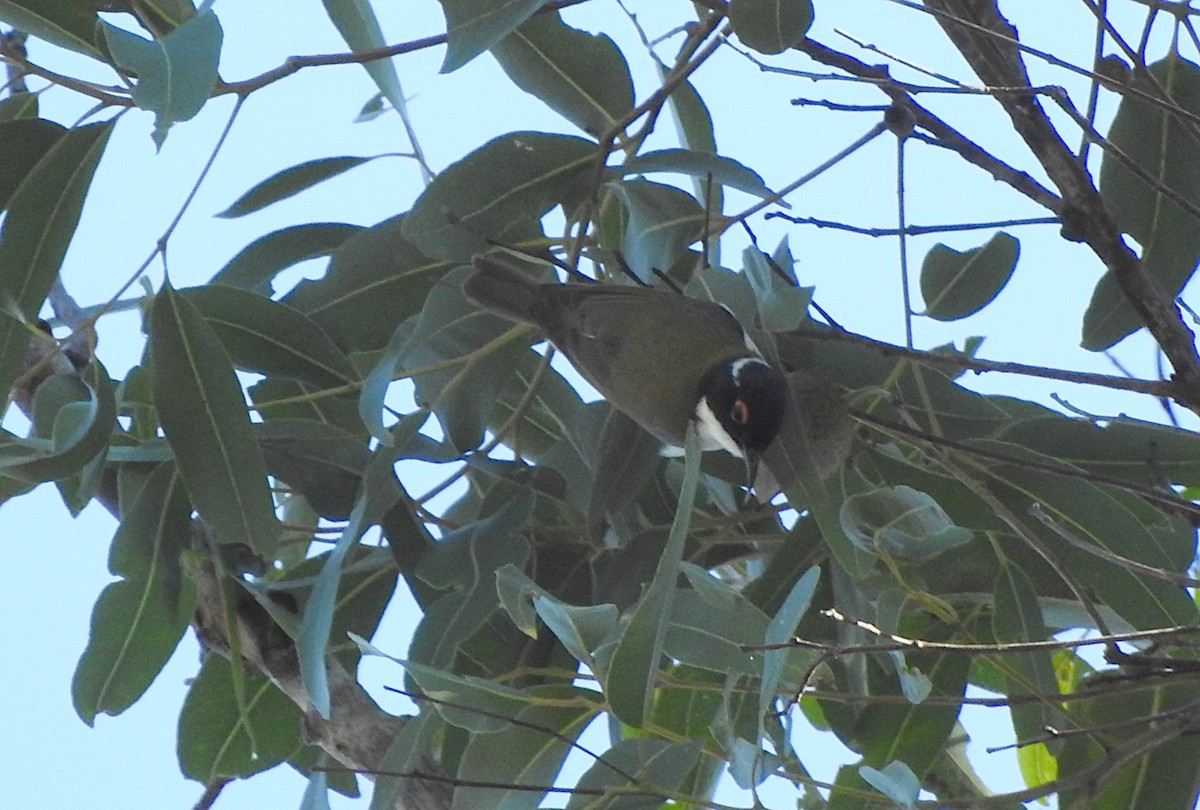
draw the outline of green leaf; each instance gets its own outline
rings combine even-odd
[[[556,11],[535,15],[492,46],[492,52],[503,70],[518,87],[543,101],[552,109],[587,133],[598,138],[633,107],[634,93],[629,68],[623,55],[609,37],[603,34],[593,35],[565,25]]]
[[[567,804],[567,810],[641,810],[659,806],[663,798],[677,792],[701,759],[701,744],[698,740],[684,743],[641,737],[636,737],[618,741],[587,769],[575,784],[582,791],[629,791],[599,799],[582,792],[573,794]],[[653,792],[646,790],[644,786],[653,786]]]
[[[350,434],[333,425],[313,420],[286,418],[273,418],[255,426],[255,434],[261,448],[269,474],[299,492],[321,516],[343,521],[351,513],[360,482],[372,455],[361,437]]]
[[[170,127],[177,122],[189,120],[197,114],[207,101],[218,78],[218,67],[224,31],[212,10],[205,10],[159,39],[148,40],[101,21],[109,48],[119,66],[135,73],[138,79],[133,92],[133,100],[141,108],[155,113],[156,122],[152,137],[160,149]]]
[[[472,676],[461,676],[414,662],[400,661],[424,694],[443,702],[433,704],[434,708],[451,724],[475,733],[492,733],[511,727],[509,720],[533,702],[528,693],[490,680]]]
[[[63,135],[44,155],[13,191],[0,233],[0,308],[5,314],[0,317],[0,390],[8,392],[18,370],[30,337],[26,324],[34,323],[53,282],[57,278],[68,246],[74,234],[93,175],[112,129],[112,122],[76,128]]]
[[[776,54],[794,46],[802,40],[812,23],[814,13],[811,0],[730,0],[728,12],[729,19],[739,40],[748,48],[767,54]]]
[[[515,531],[527,521],[533,505],[533,498],[527,490],[522,490],[488,516],[445,535],[419,563],[416,573],[423,581],[439,589],[453,589],[429,606],[412,640],[409,658],[439,668],[449,668],[459,651],[459,646],[472,636],[499,605],[495,573],[508,565],[523,568],[530,553],[529,544]]]
[[[496,733],[473,735],[463,754],[456,776],[469,783],[492,784],[496,787],[462,785],[455,790],[454,810],[532,810],[541,804],[541,791],[503,786],[551,785],[575,739],[600,710],[595,692],[566,685],[552,685],[532,688],[531,694],[544,700],[544,705],[533,705],[522,709],[516,718],[522,723]]]
[[[195,307],[167,284],[155,298],[150,317],[152,388],[154,401],[167,439],[197,511],[213,527],[221,543],[243,543],[268,557],[273,555],[279,531],[266,478],[265,465],[251,426],[243,394],[226,351]]]
[[[1014,703],[1010,709],[1014,731],[1018,740],[1030,740],[1044,734],[1045,727],[1059,723],[1059,714],[1048,702],[1059,692],[1050,650],[1005,654],[1002,659],[1017,672],[1007,677],[1008,696],[1040,695],[1047,703]],[[1002,644],[1041,641],[1048,639],[1051,635],[1045,626],[1036,593],[1030,580],[1018,566],[1003,563],[996,584],[992,623],[997,642]],[[1054,747],[1055,751],[1062,749],[1060,740]]]
[[[440,0],[446,20],[447,34],[447,50],[440,72],[448,73],[458,69],[498,42],[537,11],[547,0]]]
[[[208,655],[188,691],[179,719],[177,749],[180,767],[185,776],[206,785],[221,777],[245,777],[274,766],[294,754],[301,744],[300,733],[302,714],[296,704],[264,677],[251,672],[244,672],[246,714],[242,713],[235,697],[234,676],[230,662],[220,655]]]
[[[305,315],[288,306],[251,292],[220,285],[209,285],[180,291],[180,295],[196,307],[229,355],[235,368],[264,374],[288,377],[320,387],[336,387],[359,382],[360,376],[347,357],[315,322]]]
[[[1018,464],[995,464],[987,470],[997,484],[1008,485],[997,492],[1016,514],[1026,515],[1033,504],[1039,505],[1051,521],[1080,540],[1116,555],[1165,570],[1182,573],[1188,563],[1181,564],[1176,550],[1148,525],[1132,507],[1102,487],[1085,480],[1031,469]],[[1196,620],[1196,604],[1182,588],[1151,576],[1141,575],[1068,545],[1053,529],[1029,517],[1028,524],[1068,570],[1103,602],[1137,630],[1186,623]],[[1061,462],[1013,444],[975,439],[970,444],[1001,455],[1058,467]],[[1029,562],[1017,557],[1018,548],[1011,554],[1035,582],[1034,568],[1045,564],[1029,553]]]
[[[0,123],[16,120],[37,119],[39,112],[38,94],[24,91],[15,91],[7,98],[0,101]]]
[[[1117,225],[1141,244],[1141,265],[1165,296],[1175,297],[1190,279],[1200,258],[1200,229],[1193,216],[1142,181],[1107,151],[1102,155],[1099,184],[1101,196]],[[1152,178],[1195,206],[1200,206],[1200,162],[1190,123],[1182,120],[1169,109],[1128,94],[1120,102],[1107,139],[1143,169]],[[1097,283],[1083,321],[1082,345],[1093,352],[1107,349],[1144,325],[1110,273],[1106,272]],[[1200,114],[1200,67],[1172,52],[1168,57],[1150,66],[1150,74],[1166,89],[1170,105],[1193,115]]]
[[[247,289],[268,296],[273,292],[272,279],[280,272],[295,264],[310,259],[331,254],[352,236],[364,230],[361,226],[342,223],[310,223],[281,229],[260,237],[239,252],[212,278],[211,283]]]
[[[595,143],[581,138],[536,132],[515,132],[495,138],[444,170],[417,200],[404,222],[403,235],[429,257],[466,262],[472,255],[492,249],[491,239],[503,239],[512,228],[530,229],[528,223],[535,222],[557,204],[568,205],[580,196],[596,168],[597,152]]]
[[[628,212],[628,222],[624,236],[623,255],[630,268],[639,279],[648,283],[653,282],[655,269],[665,274],[686,251],[687,246],[702,236],[706,221],[705,212],[695,198],[678,188],[644,180],[632,180],[606,184],[623,203]]]
[[[848,537],[863,551],[886,554],[901,560],[925,562],[952,548],[969,542],[972,536],[970,531],[954,524],[942,508],[926,493],[902,485],[895,487],[879,488],[867,493],[852,495],[842,504],[840,516],[842,526]]]
[[[753,676],[762,670],[754,655],[741,650],[741,644],[761,644],[769,623],[764,613],[740,596],[728,604],[719,604],[701,591],[677,589],[672,599],[670,622],[662,641],[662,650],[673,660],[715,672]]]
[[[743,250],[743,273],[753,290],[758,317],[756,322],[765,330],[783,332],[792,331],[805,321],[815,288],[789,284],[776,270],[778,263],[772,266],[773,257],[769,260],[765,253],[753,244]]]
[[[589,524],[600,525],[611,515],[616,515],[636,498],[655,471],[663,444],[622,412],[613,407],[604,421],[588,510]]]
[[[920,278],[921,293],[926,303],[925,315],[941,321],[956,320],[974,314],[992,301],[1009,281],[1014,270],[1019,254],[1019,240],[1004,232],[998,232],[983,246],[961,252],[940,244],[931,249],[923,262]]]
[[[613,654],[604,688],[612,713],[624,723],[640,729],[651,707],[657,682],[657,675],[676,590],[676,584],[699,478],[700,455],[699,440],[695,431],[689,428],[685,446],[685,473],[672,527],[653,579],[636,608]]]
[[[274,203],[295,195],[311,187],[374,159],[370,157],[340,156],[311,160],[285,169],[260,182],[246,192],[226,209],[214,216],[225,218],[236,218],[258,211]]]
[[[17,118],[0,122],[0,153],[6,156],[0,163],[0,211],[5,210],[22,181],[55,144],[61,140],[67,130],[59,124],[39,118]],[[9,99],[0,103],[0,107],[13,103],[17,99]]]
[[[1059,799],[1062,807],[1086,807],[1090,810],[1155,810],[1159,808],[1187,808],[1195,805],[1196,786],[1200,781],[1200,750],[1190,744],[1190,735],[1178,736],[1177,732],[1159,733],[1157,724],[1151,725],[1150,717],[1162,713],[1168,718],[1190,710],[1200,696],[1194,681],[1156,679],[1144,681],[1139,689],[1113,694],[1109,690],[1089,688],[1104,683],[1086,684],[1080,692],[1095,697],[1067,702],[1071,723],[1082,729],[1096,728],[1090,732],[1068,737],[1059,760],[1059,776],[1068,786]],[[1114,751],[1124,751],[1131,742],[1159,742],[1117,768],[1105,763]],[[1100,784],[1094,780],[1074,778],[1087,769],[1094,773],[1097,765],[1101,767],[1104,778]]]
[[[96,45],[96,30],[99,20],[95,8],[74,0],[0,0],[0,20],[14,28],[50,43],[98,59],[104,59],[103,55]]]
[[[48,378],[39,388],[34,400],[35,430],[39,439],[20,443],[26,452],[10,452],[0,462],[0,469],[7,475],[32,481],[59,480],[77,473],[106,450],[115,425],[116,413],[114,387],[102,366],[95,361],[82,376],[58,375]]]
[[[429,291],[456,264],[430,259],[402,235],[406,217],[401,214],[348,237],[333,253],[325,276],[318,280],[301,282],[281,301],[303,312],[318,323],[338,344],[349,352],[384,348],[399,323],[420,311]]]
[[[773,196],[774,192],[767,187],[759,174],[736,160],[711,153],[686,149],[665,149],[644,153],[627,159],[623,164],[610,168],[607,173],[611,175],[625,176],[663,172],[687,175],[703,182],[711,175],[713,182],[761,198]]]
[[[144,693],[174,651],[190,620],[194,595],[190,580],[182,578],[181,560],[189,533],[190,506],[173,464],[162,464],[155,468],[131,506],[126,507],[110,552],[109,571],[122,579],[105,587],[94,607],[88,645],[78,663],[72,685],[72,695],[77,714],[90,726],[98,713],[119,714],[135,702]]]
[[[435,743],[435,736],[446,730],[439,714],[424,706],[419,716],[406,718],[402,733],[397,734],[395,741],[379,763],[380,776],[377,776],[369,810],[393,810],[399,803],[399,797],[404,793],[407,783],[406,777],[386,776],[382,774],[406,774],[419,770]]]

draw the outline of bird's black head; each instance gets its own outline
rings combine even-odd
[[[779,372],[760,358],[746,357],[719,364],[708,371],[701,381],[698,394],[697,417],[702,438],[712,447],[722,447],[735,455],[744,457],[750,465],[769,445],[780,430],[786,403],[785,380]]]

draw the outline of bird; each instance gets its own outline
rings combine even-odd
[[[702,451],[722,449],[745,461],[748,485],[753,481],[759,458],[779,432],[787,401],[785,377],[761,356],[734,315],[722,305],[662,289],[597,282],[581,283],[543,282],[492,256],[478,255],[472,258],[472,271],[461,284],[465,297],[477,306],[506,319],[534,325],[605,399],[665,444],[669,450],[684,446],[689,426],[695,426]]]

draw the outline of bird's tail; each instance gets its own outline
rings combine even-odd
[[[468,299],[479,306],[505,318],[520,322],[536,323],[535,308],[538,303],[538,283],[526,274],[506,263],[486,256],[475,256],[472,260],[474,271],[463,283],[463,292]]]

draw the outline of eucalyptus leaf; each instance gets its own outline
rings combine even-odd
[[[992,301],[1008,282],[1016,266],[1020,246],[1018,240],[1005,232],[999,232],[981,247],[961,252],[938,243],[927,255],[923,263],[920,276],[921,291],[926,304],[924,315],[944,321],[956,320],[976,313]]]

